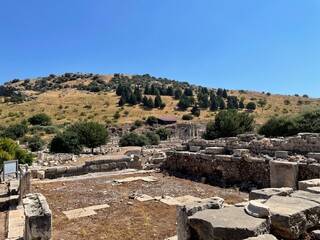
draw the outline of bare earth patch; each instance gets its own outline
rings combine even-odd
[[[140,180],[126,183],[117,183],[112,180],[127,178],[128,175],[122,176],[120,175],[70,181],[54,181],[46,183],[33,183],[33,187],[32,192],[40,192],[45,196],[53,214],[53,239],[112,239],[116,240],[135,239],[139,240],[162,239],[176,235],[176,207],[167,205],[158,201],[153,200],[145,202],[141,202],[127,197],[134,193],[141,194],[146,194],[153,197],[165,195],[173,197],[177,197],[187,195],[202,198],[217,196],[224,198],[228,203],[240,202],[244,200],[248,195],[233,189],[224,189],[184,179],[180,179],[172,176],[165,176],[160,173],[151,173],[150,175],[159,179],[155,182],[145,182]],[[70,220],[63,214],[63,211],[87,207],[101,204],[107,204],[111,207],[102,209],[96,210],[97,214]],[[130,177],[147,176],[148,174],[131,174]]]

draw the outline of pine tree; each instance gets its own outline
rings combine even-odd
[[[220,110],[221,110],[225,109],[226,105],[225,107],[225,103],[222,97],[217,98],[219,99],[219,106]]]
[[[154,106],[155,108],[159,108],[161,106],[162,102],[161,96],[158,94],[155,98],[154,102]]]
[[[239,104],[239,108],[242,109],[244,108],[244,104],[243,100],[240,100]]]
[[[149,95],[150,93],[150,89],[148,83],[145,87],[144,92],[145,95]]]
[[[136,100],[139,104],[142,100],[142,95],[140,90],[139,87],[136,86],[134,92],[135,98],[136,96]]]
[[[217,97],[213,97],[211,100],[210,110],[213,111],[214,111],[218,110],[219,104]]]
[[[117,96],[121,96],[123,93],[123,85],[121,84],[119,84],[116,90],[116,94]]]
[[[174,93],[174,99],[178,100],[178,98],[179,100],[182,95],[182,91],[180,89],[176,89]]]
[[[222,97],[226,99],[228,97],[227,90],[225,88],[222,93]]]
[[[126,102],[123,96],[121,96],[119,101],[118,104],[120,106],[126,105],[125,104]]]
[[[191,113],[193,115],[199,117],[200,115],[200,108],[196,105],[192,108]]]
[[[174,92],[172,86],[169,86],[166,90],[166,95],[169,96],[173,96],[174,94]]]
[[[134,105],[138,104],[137,103],[137,100],[135,95],[133,92],[130,96],[129,101],[128,100],[129,104]]]
[[[154,107],[154,102],[152,98],[150,97],[149,97],[147,105],[148,108],[151,109]]]
[[[147,107],[148,105],[148,99],[145,95],[142,100],[142,102],[143,106]]]

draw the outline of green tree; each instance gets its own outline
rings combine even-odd
[[[149,125],[153,125],[158,123],[158,119],[154,116],[148,116],[147,120],[146,121],[147,124]]]
[[[176,89],[174,93],[174,99],[176,99],[177,100],[181,98],[182,94],[182,93],[181,89]]]
[[[124,106],[126,102],[125,98],[122,96],[121,96],[119,101],[118,104],[120,106]]]
[[[246,106],[244,106],[244,101],[241,99],[239,103],[239,108],[242,109]]]
[[[19,124],[14,124],[10,125],[3,131],[2,136],[5,137],[10,138],[15,140],[22,137],[27,133],[28,129],[28,127],[26,125],[17,123]]]
[[[80,154],[83,148],[83,146],[80,142],[79,137],[75,132],[66,131],[64,132],[59,134],[55,136],[52,140],[50,144],[50,150],[51,152],[60,153],[67,153]]]
[[[148,140],[145,136],[139,135],[138,134],[134,132],[130,132],[125,134],[120,138],[119,143],[120,146],[142,146],[147,145],[149,144]]]
[[[29,140],[28,144],[28,148],[33,152],[37,151],[42,150],[42,149],[44,145],[44,141],[38,136],[34,136]]]
[[[22,164],[26,164],[31,165],[33,161],[33,156],[31,153],[27,153],[26,151],[21,149],[17,144],[16,142],[11,139],[7,138],[0,138],[0,164],[4,161],[16,159],[18,159],[19,163]]]
[[[75,133],[78,135],[80,143],[89,148],[90,148],[92,153],[93,153],[94,148],[98,147],[107,143],[108,137],[108,132],[104,126],[96,122],[78,122],[80,123],[76,123],[68,128],[67,131],[70,131]]]
[[[158,145],[160,141],[160,139],[159,135],[152,131],[148,131],[150,132],[147,132],[146,136],[148,140],[151,145]]]
[[[225,88],[222,92],[222,97],[226,99],[228,97],[227,90]]]
[[[158,134],[160,138],[160,140],[167,140],[171,135],[171,131],[165,128],[161,127],[156,130],[156,134]]]
[[[220,110],[224,110],[226,108],[225,103],[222,97],[218,97],[219,105]]]
[[[193,115],[190,114],[186,114],[182,116],[182,120],[192,120],[194,118]]]
[[[159,108],[161,106],[162,102],[161,96],[159,94],[157,95],[156,96],[154,102],[154,106],[155,108]]]
[[[193,107],[191,111],[191,114],[197,117],[201,116],[200,115],[200,109],[197,105]]]
[[[235,110],[229,110],[227,111],[225,110],[218,113],[214,121],[209,122],[206,127],[206,132],[204,136],[207,139],[212,139],[222,137],[230,137],[235,136],[239,134],[247,132],[252,131],[254,127],[253,125],[254,123],[253,116],[251,116],[247,113],[239,112],[239,113]]]
[[[214,111],[218,110],[219,104],[218,100],[216,96],[213,96],[211,99],[210,111]]]
[[[28,119],[29,123],[33,125],[39,125],[46,126],[51,125],[51,117],[44,113],[40,113],[38,114],[37,114],[33,116]]]
[[[256,104],[253,102],[249,102],[248,104],[247,102],[246,108],[249,110],[255,110],[256,108]]]
[[[267,137],[288,136],[294,135],[298,133],[299,132],[298,125],[295,118],[291,117],[272,117],[267,120],[267,122],[262,125],[259,130],[258,133],[266,136]]]

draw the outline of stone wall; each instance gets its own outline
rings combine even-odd
[[[201,178],[205,177],[206,182],[218,185],[254,185],[260,188],[281,185],[291,187],[295,189],[298,181],[316,178],[320,176],[320,134],[314,133],[301,133],[296,136],[285,138],[266,138],[262,136],[254,134],[243,134],[236,137],[218,139],[214,140],[194,139],[180,146],[176,146],[175,149],[167,152],[167,159],[162,167],[166,170],[191,176]],[[278,173],[276,167],[270,172],[270,162],[276,163],[281,168],[290,170]]]
[[[136,169],[141,169],[141,162],[138,157],[123,157],[121,158],[113,158],[101,160],[92,160],[86,161],[84,165],[76,166],[72,166],[64,167],[66,166],[54,167],[46,168],[42,170],[31,170],[33,178],[47,178],[51,179],[61,177],[80,175],[92,172],[103,172],[110,171],[118,169],[119,170],[131,168]],[[39,172],[40,174],[43,177],[39,177]]]

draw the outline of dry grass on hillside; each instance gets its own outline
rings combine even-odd
[[[52,117],[54,124],[60,124],[76,122],[80,120],[90,120],[102,123],[113,121],[113,116],[117,110],[121,116],[117,123],[120,124],[131,123],[135,120],[145,118],[151,115],[160,116],[173,116],[181,120],[182,115],[190,113],[190,109],[184,112],[176,110],[178,101],[168,96],[162,96],[162,100],[166,103],[166,107],[163,109],[144,110],[140,105],[132,106],[125,106],[121,109],[117,104],[120,98],[113,93],[108,92],[92,93],[84,91],[79,91],[75,89],[65,89],[61,90],[50,91],[39,94],[37,100],[26,102],[20,104],[6,103],[1,103],[0,114],[1,117],[0,124],[7,125],[26,119],[35,114],[40,112],[44,112]],[[255,117],[257,125],[264,123],[269,116],[280,115],[295,114],[307,109],[312,108],[319,107],[320,99],[312,99],[292,96],[274,95],[267,96],[266,94],[254,92],[239,93],[239,91],[229,91],[229,95],[236,95],[240,100],[243,96],[245,105],[253,99],[256,104],[259,99],[266,99],[267,103],[264,107],[258,107],[253,113]],[[213,119],[216,113],[207,110],[201,110],[201,117],[195,117],[193,122],[206,121]],[[289,100],[291,104],[285,105],[284,100]],[[303,105],[296,105],[299,100],[303,101]]]

